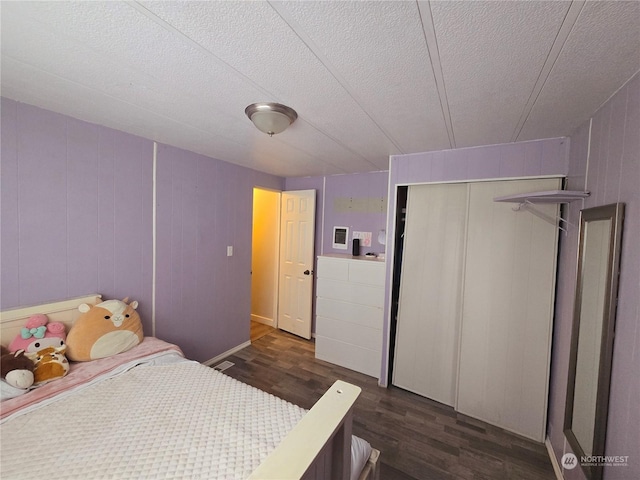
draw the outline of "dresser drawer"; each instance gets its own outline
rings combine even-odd
[[[317,272],[317,278],[325,278],[337,280],[348,281],[349,279],[349,262],[344,259],[325,257],[318,257]]]
[[[385,286],[385,263],[377,261],[345,257],[345,258],[318,256],[317,273],[318,278],[325,278],[369,285],[380,286]]]
[[[376,351],[381,350],[382,340],[382,330],[364,326],[344,321],[326,317],[318,316],[317,318],[316,335],[341,341],[348,344]]]
[[[380,350],[376,351],[352,345],[336,340],[317,335],[315,348],[316,352],[316,358],[332,363],[378,378],[381,366],[381,355]]]
[[[384,303],[384,287],[359,284],[344,282],[323,278],[318,278],[317,283],[317,296],[358,304],[369,305],[376,307],[383,307]]]
[[[349,281],[352,282],[370,285],[381,286],[385,286],[385,264],[372,261],[355,260],[357,261],[349,262]]]
[[[383,322],[383,311],[381,307],[352,303],[324,297],[318,297],[316,301],[316,315],[344,321],[351,323],[381,330]]]

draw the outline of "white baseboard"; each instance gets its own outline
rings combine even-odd
[[[251,341],[249,340],[213,358],[202,363],[207,366],[211,366],[217,363],[221,360],[233,354],[242,349],[251,345]]]
[[[252,321],[263,324],[273,327],[275,326],[275,322],[274,319],[272,319],[265,317],[253,314],[251,314],[251,321]]]
[[[555,455],[555,453],[550,440],[548,436],[544,442],[547,449],[549,457],[551,461],[557,480],[564,480],[564,477],[562,473],[562,470]]]

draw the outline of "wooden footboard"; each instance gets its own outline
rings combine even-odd
[[[339,380],[334,384],[290,432],[281,443],[253,473],[249,478],[255,480],[323,479],[332,480],[348,480],[350,476],[352,413],[353,405],[362,390],[358,387]]]

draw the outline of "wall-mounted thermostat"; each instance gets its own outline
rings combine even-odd
[[[332,245],[334,249],[339,249],[346,250],[348,247],[349,227],[333,226],[333,243]]]

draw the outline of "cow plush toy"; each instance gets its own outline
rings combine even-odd
[[[28,353],[27,356],[34,362],[34,385],[39,386],[52,381],[63,377],[68,373],[70,368],[69,363],[65,355],[66,346],[60,347],[47,347],[35,353]]]

